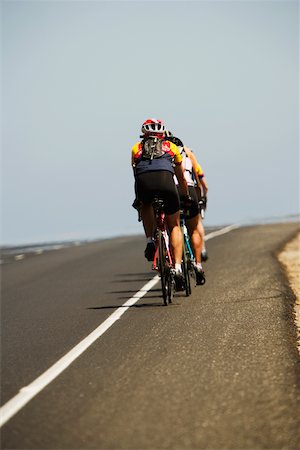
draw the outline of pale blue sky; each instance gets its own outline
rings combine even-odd
[[[97,238],[143,232],[131,205],[133,198],[133,178],[130,163],[131,146],[138,140],[142,122],[149,117],[157,117],[165,121],[167,127],[192,147],[204,169],[209,187],[209,204],[205,223],[210,226],[299,213],[299,3],[295,1],[89,1],[8,1],[2,1],[2,107],[3,116],[2,187],[2,245],[76,238]]]

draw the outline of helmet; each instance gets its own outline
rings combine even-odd
[[[155,119],[147,119],[143,124],[141,129],[142,133],[163,133],[165,132],[165,128],[164,124],[161,120]]]
[[[165,139],[173,143],[177,146],[180,147],[184,147],[184,145],[180,138],[174,136],[170,131],[166,131],[165,134]]]

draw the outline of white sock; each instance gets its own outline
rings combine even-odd
[[[175,263],[175,271],[178,272],[182,273],[182,268],[180,263]]]
[[[203,270],[202,264],[200,263],[195,263],[194,266],[199,270]]]
[[[151,237],[147,237],[146,240],[147,244],[153,242],[153,238]]]

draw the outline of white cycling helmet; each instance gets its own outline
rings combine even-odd
[[[143,134],[148,133],[163,133],[165,132],[165,128],[164,124],[161,120],[155,119],[147,119],[143,124],[141,130]]]

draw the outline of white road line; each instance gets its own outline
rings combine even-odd
[[[1,427],[34,397],[57,377],[89,347],[102,335],[132,306],[136,303],[151,289],[157,284],[160,278],[157,274],[153,279],[146,283],[138,292],[115,311],[98,327],[52,366],[45,372],[37,378],[30,384],[20,389],[19,393],[0,408],[0,427]],[[212,233],[211,233],[206,236],[206,240],[228,232],[239,226],[237,225],[233,225]]]
[[[113,313],[98,327],[64,356],[40,376],[29,385],[22,388],[17,395],[7,402],[0,410],[0,427],[4,424],[23,407],[35,396],[59,375],[76,359],[117,321],[126,311],[147,293],[150,289],[156,285],[159,280],[159,276],[157,274],[154,278],[144,285],[142,289],[140,290]]]
[[[26,257],[25,256],[24,254],[19,254],[21,255],[16,255],[15,258],[16,261],[22,260]]]
[[[233,224],[233,225],[228,226],[217,231],[213,232],[210,233],[205,236],[205,240],[208,240],[221,235],[227,233],[232,230],[240,227],[241,226],[237,224]]]

